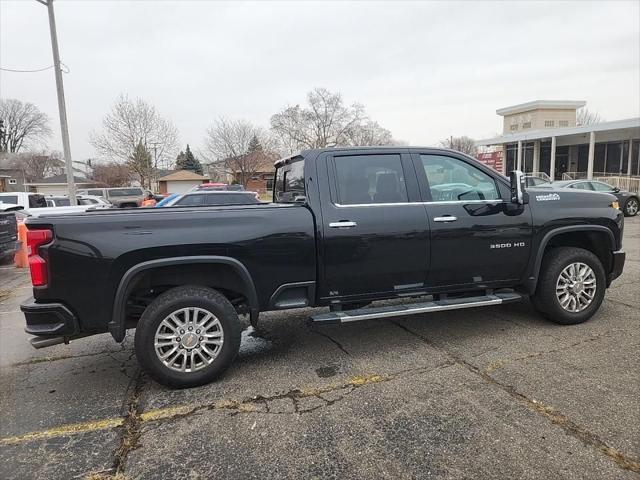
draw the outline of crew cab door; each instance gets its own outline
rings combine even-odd
[[[426,281],[429,287],[445,287],[452,289],[495,287],[511,285],[523,276],[530,255],[532,229],[529,205],[519,206],[509,203],[509,189],[488,167],[481,166],[461,154],[426,151],[412,154],[430,225],[431,257],[430,267]]]
[[[322,256],[320,263],[323,273],[319,297],[344,300],[355,300],[359,298],[386,297],[423,289],[428,263],[429,235],[425,209],[421,203],[414,169],[408,151],[400,149],[396,151],[390,149],[383,152],[368,150],[324,153],[318,160],[322,209]]]

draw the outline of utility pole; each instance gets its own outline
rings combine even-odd
[[[77,205],[76,192],[73,170],[73,164],[71,154],[65,102],[63,82],[57,37],[53,1],[55,0],[35,0],[47,7],[49,20],[52,47],[54,63],[54,67],[59,111],[65,166],[67,177],[68,192],[71,205]]]

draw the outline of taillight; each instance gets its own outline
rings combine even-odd
[[[27,230],[27,248],[29,264],[32,281],[33,286],[46,286],[48,282],[48,270],[46,260],[39,255],[38,248],[50,242],[53,237],[52,231],[48,229],[39,229],[35,230]]]

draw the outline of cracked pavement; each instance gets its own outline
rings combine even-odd
[[[640,217],[626,220],[624,247],[628,254],[624,275],[614,282],[599,313],[586,324],[565,327],[548,323],[536,315],[527,303],[332,326],[308,325],[309,309],[263,313],[258,331],[246,330],[238,360],[220,380],[207,386],[186,390],[168,390],[141,374],[132,349],[132,331],[121,346],[105,334],[42,350],[31,349],[17,305],[29,294],[28,272],[5,268],[0,273],[0,477],[8,479],[79,479],[270,478],[488,478],[530,478],[623,479],[640,477],[640,285]]]

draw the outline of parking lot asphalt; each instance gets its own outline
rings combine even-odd
[[[640,477],[640,217],[626,220],[624,246],[628,254],[624,274],[613,283],[598,314],[584,325],[560,326],[542,320],[526,303],[334,326],[319,326],[306,323],[310,310],[264,313],[258,331],[244,331],[240,357],[221,380],[203,387],[170,391],[141,374],[132,347],[132,331],[121,345],[105,334],[42,350],[30,347],[18,305],[30,292],[27,272],[0,266],[0,477],[5,479],[208,478],[418,478],[623,479]]]

